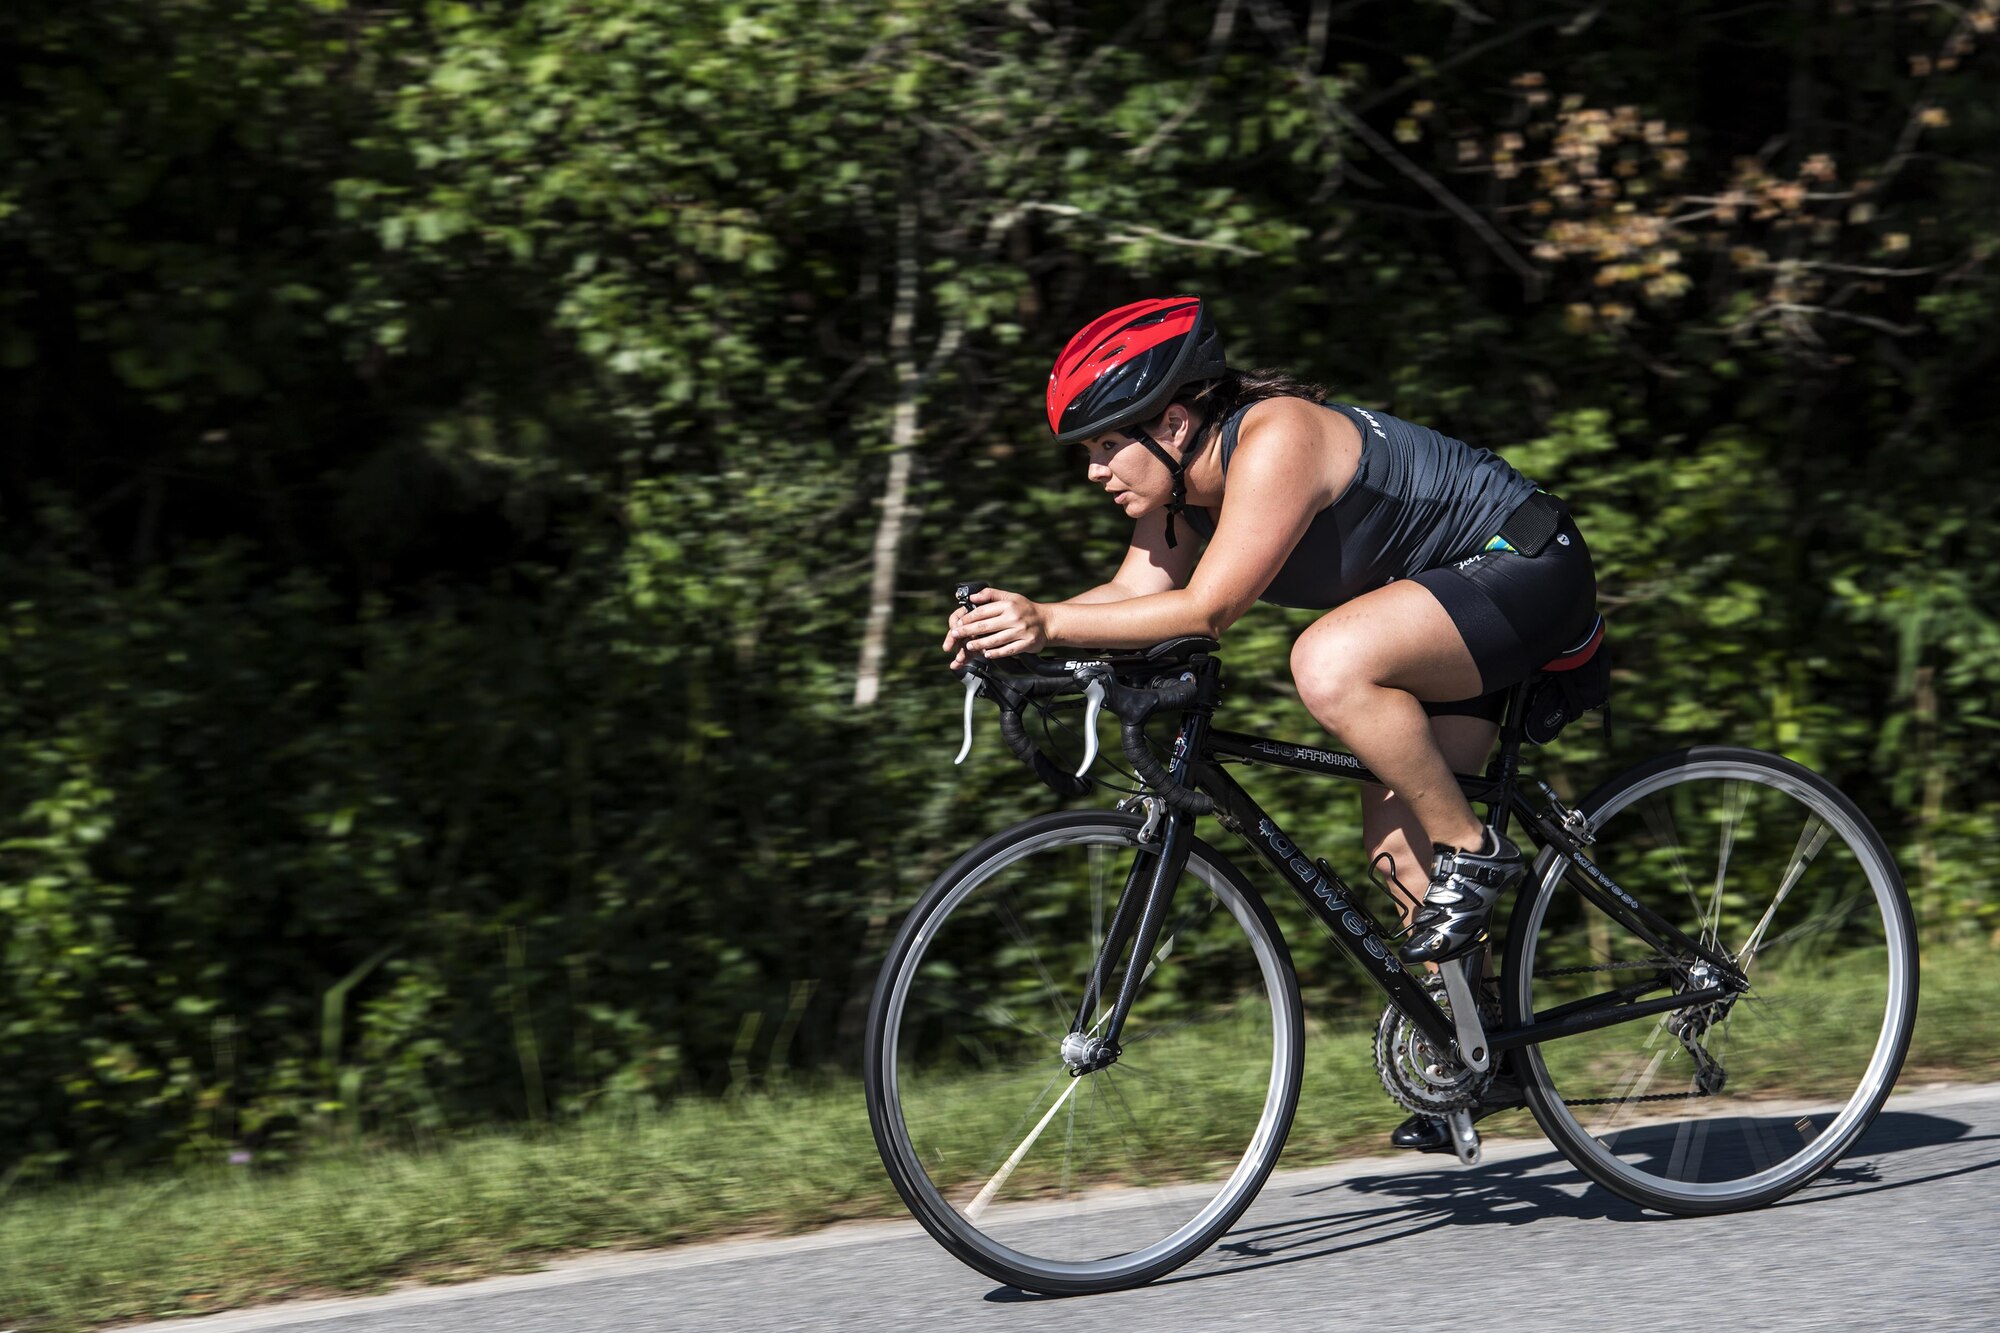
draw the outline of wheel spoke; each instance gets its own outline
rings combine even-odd
[[[1706,1144],[1710,1122],[1704,1118],[1689,1118],[1681,1121],[1676,1128],[1673,1148],[1668,1159],[1667,1172],[1670,1177],[1677,1179],[1699,1178],[1699,1170]]]
[[[1858,891],[1844,898],[1830,909],[1821,911],[1757,946],[1756,952],[1760,957],[1786,945],[1817,937],[1838,929],[1865,896]]]
[[[1107,1103],[1115,1100],[1133,1136],[1133,1150],[1125,1154],[1138,1178],[1134,1183],[1143,1185],[1151,1180],[1149,1140],[1139,1119],[1133,1112],[1122,1090],[1111,1076],[1114,1070],[1103,1070]],[[1164,1209],[1149,1202],[1146,1206],[1154,1219],[1152,1226],[1155,1231],[1170,1229],[1171,1218]]]
[[[998,1191],[1002,1188],[1055,1116],[1071,1098],[1077,1085],[1077,1080],[1072,1079],[1061,1095],[963,1210],[968,1220],[977,1221]],[[1072,1109],[1071,1128],[1073,1138],[1074,1113]],[[1067,1177],[1065,1173],[1065,1189],[1067,1189]]]
[[[1660,1067],[1671,1052],[1664,1048],[1654,1053],[1646,1065],[1628,1075],[1610,1099],[1610,1106],[1604,1118],[1592,1132],[1599,1135],[1614,1132],[1613,1122],[1648,1092]]]
[[[931,1003],[956,1007],[964,1012],[975,1014],[992,1026],[1006,1028],[1035,1037],[1053,1051],[1061,1040],[1022,1017],[1011,1007],[997,1001],[991,1001],[966,986],[933,979],[924,979],[913,993]]]
[[[1756,957],[1761,939],[1781,905],[1831,836],[1831,829],[1815,818],[1808,821],[1801,833],[1782,882],[1773,900],[1739,952],[1739,961],[1746,975],[1750,964]]]
[[[1060,989],[1043,963],[1035,942],[1022,924],[1013,905],[1004,895],[995,900],[995,911],[1002,919],[1009,931],[1028,952],[1033,968],[1043,984],[1047,998],[1059,1022],[1066,1027],[1072,1016],[1064,1003]]]
[[[1718,943],[1723,907],[1723,897],[1730,857],[1735,841],[1737,830],[1750,798],[1749,783],[1735,782],[1725,786],[1724,816],[1721,824],[1717,866],[1708,916],[1702,921],[1701,941],[1707,946],[1715,947]]]
[[[1638,809],[1656,844],[1668,852],[1680,883],[1694,911],[1698,923],[1703,915],[1703,909],[1692,878],[1688,872],[1681,850],[1677,827],[1670,806],[1663,799],[1644,801]]]

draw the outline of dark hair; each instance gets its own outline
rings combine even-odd
[[[1332,395],[1325,386],[1285,370],[1258,368],[1247,370],[1230,369],[1220,377],[1204,382],[1176,395],[1173,401],[1185,407],[1204,423],[1203,446],[1218,438],[1224,422],[1236,411],[1254,402],[1277,397],[1299,397],[1318,404]]]

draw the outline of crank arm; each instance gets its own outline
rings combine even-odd
[[[1468,1166],[1477,1165],[1481,1157],[1480,1137],[1473,1123],[1472,1110],[1468,1108],[1452,1112],[1447,1118],[1447,1126],[1451,1135],[1452,1145],[1461,1163]]]
[[[1491,1055],[1471,982],[1467,974],[1468,957],[1461,957],[1438,965],[1450,1003],[1456,1038],[1458,1059],[1474,1072],[1484,1072],[1490,1067]]]

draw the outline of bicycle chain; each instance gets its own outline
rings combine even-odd
[[[1542,970],[1531,973],[1536,979],[1614,971],[1665,967],[1672,966],[1672,960],[1657,956],[1652,959],[1615,961],[1601,964]],[[1697,1090],[1688,1092],[1652,1094],[1620,1098],[1563,1099],[1563,1105],[1571,1107],[1624,1105],[1698,1099],[1710,1095]],[[1378,1072],[1391,1096],[1407,1108],[1423,1114],[1438,1114],[1436,1106],[1420,1105],[1398,1093],[1386,1068],[1382,1056],[1383,1042],[1378,1031],[1377,1059]],[[1466,1105],[1476,1102],[1481,1087],[1447,1100]],[[1392,1015],[1401,1017],[1393,1005],[1383,1018],[1384,1025],[1392,1022]]]
[[[1531,974],[1535,977],[1542,978],[1622,970],[1671,966],[1671,960],[1661,957],[1644,960],[1616,961],[1608,963],[1538,971]],[[1652,1094],[1621,1098],[1563,1099],[1564,1106],[1580,1107],[1635,1104],[1697,1099],[1709,1095],[1697,1090],[1692,1092]]]
[[[1564,1099],[1564,1105],[1575,1107],[1617,1105],[1697,1099],[1711,1095],[1697,1090],[1692,1092],[1676,1093],[1648,1094],[1636,1097],[1581,1099]]]

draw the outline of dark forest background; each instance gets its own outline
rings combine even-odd
[[[954,771],[959,695],[936,649],[956,576],[1055,599],[1102,579],[1122,547],[1121,521],[1045,433],[1039,392],[1061,339],[1113,303],[1184,290],[1213,299],[1236,364],[1287,366],[1502,454],[1573,504],[1594,548],[1617,657],[1617,740],[1576,727],[1537,766],[1575,794],[1659,747],[1711,740],[1781,749],[1842,783],[1896,845],[1929,941],[1992,942],[2000,925],[1995,507],[2000,497],[1998,0],[1602,4],[1578,0],[1244,0],[1099,6],[1050,0],[15,1],[0,18],[0,1173],[20,1178],[251,1146],[282,1155],[329,1135],[413,1136],[724,1092],[842,1067],[896,915],[956,851],[1051,798],[986,734],[973,762]],[[1306,618],[1260,607],[1227,643],[1235,727],[1317,736],[1288,690],[1285,649]],[[1352,793],[1254,789],[1342,866],[1355,862]],[[1295,915],[1285,919],[1322,1012],[1350,989]]]

